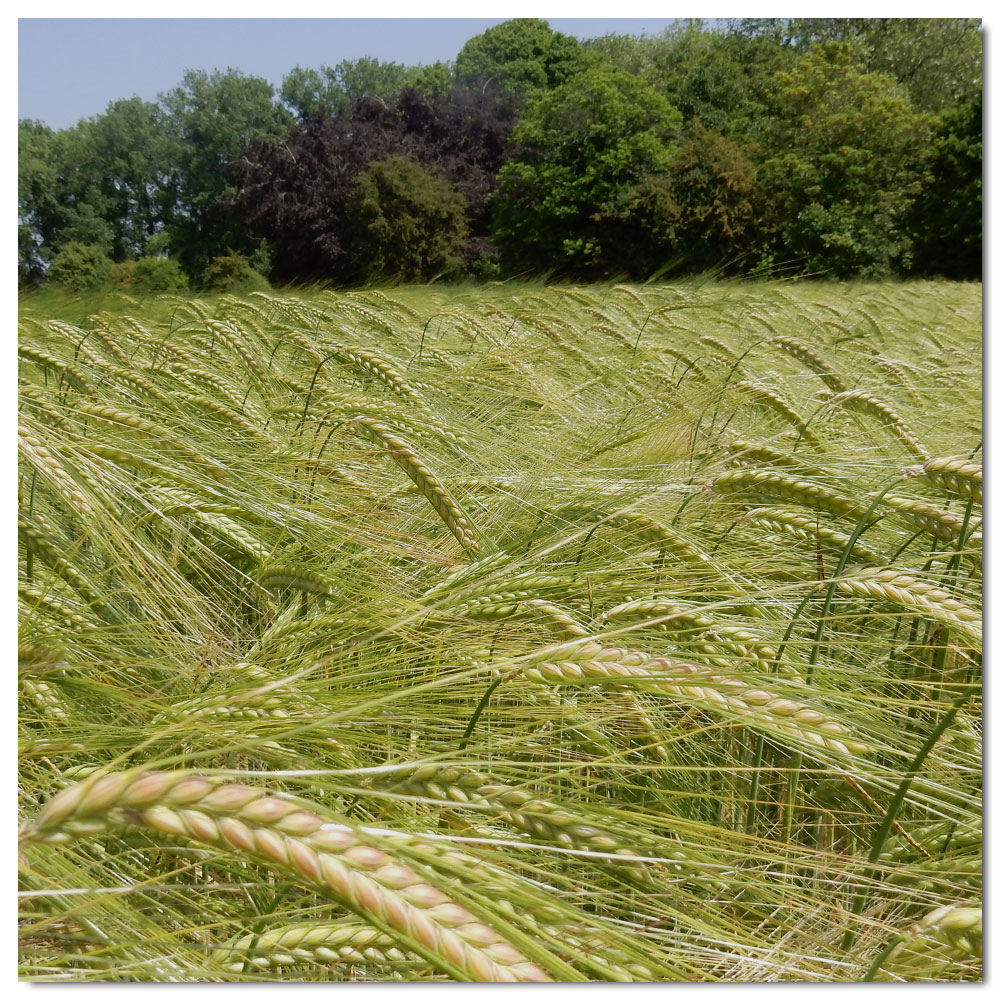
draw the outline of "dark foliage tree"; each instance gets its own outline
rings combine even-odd
[[[951,110],[942,117],[934,142],[928,177],[914,205],[910,226],[914,235],[914,269],[922,274],[943,276],[956,279],[982,279],[982,98],[980,94],[976,100]]]
[[[337,118],[321,115],[302,122],[284,141],[271,137],[259,137],[227,171],[240,192],[229,202],[250,235],[267,238],[273,250],[273,275],[276,280],[319,278],[345,280],[351,273],[347,207],[357,178],[372,162],[397,157],[410,157],[432,176],[449,181],[468,204],[470,235],[482,238],[487,231],[486,200],[506,153],[506,141],[514,122],[514,103],[504,94],[472,92],[457,87],[443,99],[433,99],[405,87],[396,103],[366,98],[354,103],[348,113]]]

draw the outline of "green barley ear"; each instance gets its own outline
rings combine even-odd
[[[937,982],[951,978],[948,973],[953,970],[963,979],[967,978],[969,970],[978,968],[981,974],[982,947],[983,943],[982,908],[954,904],[934,909],[904,931],[900,939],[882,963],[879,978],[884,981]]]
[[[981,464],[967,460],[960,456],[930,459],[916,473],[933,485],[948,492],[982,502],[982,479],[983,469]]]
[[[358,418],[355,422],[367,431],[371,437],[384,447],[396,463],[407,475],[418,489],[431,504],[449,529],[463,547],[472,554],[482,550],[467,516],[406,441],[391,432],[385,424],[370,418]]]
[[[58,793],[20,833],[20,842],[62,844],[121,825],[143,827],[162,834],[216,847],[284,869],[313,889],[330,896],[455,978],[467,981],[549,981],[549,976],[470,912],[450,900],[446,894],[363,833],[258,788],[227,783],[188,772],[138,771],[94,775]]]

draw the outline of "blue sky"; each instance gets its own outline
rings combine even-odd
[[[111,101],[136,96],[150,101],[179,83],[186,69],[235,69],[266,78],[277,86],[293,66],[313,67],[366,56],[409,64],[453,59],[467,39],[504,19],[487,19],[128,19],[96,18],[88,19],[20,18],[18,38],[19,56],[18,118],[37,118],[58,129],[102,112]],[[672,19],[646,17],[625,19],[591,18],[549,18],[552,28],[584,39],[613,32],[625,34],[659,33]]]

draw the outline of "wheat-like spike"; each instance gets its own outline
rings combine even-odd
[[[21,643],[18,647],[18,665],[19,675],[26,672],[33,674],[60,673],[70,667],[64,650],[48,646],[32,643]]]
[[[21,676],[18,684],[20,693],[34,701],[45,715],[52,718],[65,718],[67,714],[60,699],[46,682],[38,679]]]
[[[268,551],[262,541],[237,522],[225,514],[197,510],[194,514],[197,522],[211,529],[210,534],[221,541],[223,545],[258,562],[263,561]]]
[[[194,406],[198,407],[222,421],[254,437],[263,438],[262,434],[258,428],[241,414],[210,397],[181,392],[174,393],[176,398]]]
[[[501,550],[478,558],[472,562],[458,567],[446,575],[441,581],[430,588],[425,592],[424,597],[434,597],[452,590],[469,581],[485,576],[490,573],[509,564],[513,558],[510,553]]]
[[[357,417],[369,417],[380,421],[418,437],[433,441],[443,439],[454,449],[451,443],[467,444],[469,440],[465,436],[432,419],[423,420],[412,416],[385,399],[344,394],[345,398],[336,400],[336,394],[325,394],[319,406],[309,412],[309,420],[319,424],[340,424],[351,421]],[[302,408],[300,404],[274,410],[275,416],[301,416]]]
[[[120,368],[112,366],[104,366],[113,378],[139,393],[157,401],[169,411],[176,411],[178,408],[171,397],[157,388],[143,375],[131,368]]]
[[[968,460],[961,456],[953,456],[931,459],[915,474],[920,475],[933,485],[955,494],[982,502],[982,465]]]
[[[73,433],[73,426],[50,400],[50,394],[44,391],[40,387],[22,382],[18,388],[19,400],[26,400],[48,418],[50,422],[64,432]]]
[[[940,892],[942,887],[949,888],[959,884],[981,891],[983,880],[982,835],[973,843],[967,846],[976,853],[956,856],[948,855],[935,861],[922,860],[915,864],[911,854],[904,868],[890,873],[884,879],[886,884],[906,887],[923,892]]]
[[[139,432],[153,439],[160,445],[182,456],[192,464],[206,471],[215,478],[221,478],[225,473],[225,467],[216,461],[205,456],[171,432],[161,426],[129,412],[120,410],[114,407],[80,402],[75,409],[76,413],[95,419],[114,427],[125,427]]]
[[[242,399],[235,389],[223,379],[210,371],[196,367],[178,366],[171,365],[169,369],[169,375],[184,384],[195,394],[204,394],[190,382],[199,383],[208,388],[214,393],[222,397],[226,404],[233,410],[244,413],[250,412],[254,419],[263,420],[262,414],[255,408],[251,409],[250,401]]]
[[[964,520],[955,515],[934,506],[925,501],[896,495],[886,495],[882,502],[905,516],[908,520],[937,537],[949,541],[958,541],[963,534]],[[982,550],[982,533],[977,531],[970,534],[966,540],[966,544],[969,548]]]
[[[377,836],[330,819],[287,799],[269,795],[265,789],[227,783],[188,772],[160,772],[139,770],[92,776],[58,793],[21,832],[20,842],[64,843],[120,824],[147,827],[157,832],[226,849],[284,869],[347,907],[382,931],[395,934],[399,944],[420,954],[438,968],[459,980],[488,982],[551,981],[545,970],[527,959],[504,938],[381,845],[413,843],[411,836]]]
[[[864,390],[853,390],[839,393],[830,399],[830,405],[839,405],[846,409],[873,416],[883,424],[915,457],[927,461],[930,457],[929,452],[919,441],[900,415],[888,405],[872,393]]]
[[[192,488],[196,485],[190,482],[175,470],[146,458],[112,447],[88,440],[83,447],[94,455],[101,459],[132,470],[146,472],[160,477],[167,481],[171,481],[183,479],[186,485]]]
[[[54,574],[62,579],[76,591],[84,602],[96,608],[103,607],[102,598],[86,576],[77,569],[63,556],[59,542],[54,542],[48,533],[37,524],[20,515],[18,521],[18,528],[26,543],[51,569]]]
[[[831,390],[838,393],[846,391],[847,387],[826,361],[804,344],[793,338],[785,336],[779,336],[770,338],[770,343],[804,363],[820,376],[820,377]]]
[[[393,327],[374,312],[348,300],[342,300],[336,304],[336,309],[347,314],[348,316],[357,317],[381,332],[396,337],[396,332]]]
[[[746,516],[748,520],[771,530],[783,532],[813,544],[818,540],[835,551],[842,552],[850,540],[850,536],[844,532],[838,531],[822,523],[817,523],[817,519],[801,511],[776,507],[764,507],[749,511]],[[879,565],[887,563],[886,557],[856,540],[851,551],[851,556],[854,561]]]
[[[433,507],[462,546],[469,552],[476,553],[482,549],[474,533],[470,523],[463,511],[406,441],[392,433],[385,424],[370,418],[357,418],[356,423],[367,430],[374,439],[384,446],[396,463],[407,475]]]
[[[696,359],[691,358],[679,349],[667,346],[659,346],[655,349],[658,355],[665,355],[674,359],[684,364],[687,371],[691,372],[699,379],[703,381],[707,381],[709,377]]]
[[[19,448],[28,460],[68,504],[70,508],[83,517],[93,517],[95,512],[83,492],[55,454],[38,438],[36,434],[19,420],[18,427]]]
[[[892,568],[868,567],[850,576],[839,577],[836,581],[837,588],[850,595],[876,598],[912,609],[953,628],[981,648],[982,640],[982,613],[964,604],[948,592],[926,581]]]
[[[819,445],[818,439],[808,428],[804,419],[787,401],[776,392],[762,385],[744,380],[735,384],[735,388],[753,401],[771,409],[794,427],[799,433],[803,440],[808,441],[814,445]]]
[[[662,552],[667,552],[686,563],[703,563],[706,569],[715,565],[709,555],[698,548],[675,529],[649,516],[628,510],[615,511],[611,513],[598,509],[570,505],[554,511],[559,516],[566,519],[583,517],[599,526],[605,525],[626,530],[642,541],[658,546]]]
[[[635,337],[630,338],[620,331],[617,327],[610,325],[605,321],[592,326],[588,332],[598,333],[605,337],[618,346],[631,353],[635,342]]]
[[[254,354],[246,347],[240,330],[232,320],[223,321],[211,319],[205,319],[204,324],[224,346],[241,358],[249,371],[259,379],[263,379],[264,371]]]
[[[394,391],[404,396],[425,413],[429,412],[427,405],[415,386],[387,361],[375,353],[359,347],[336,346],[336,359],[342,363],[351,365],[378,379]]]
[[[103,321],[99,316],[89,316],[86,321],[95,324],[89,332],[89,336],[97,340],[114,359],[121,365],[129,365],[129,359],[127,355],[119,346],[113,334],[101,328]]]
[[[96,629],[96,625],[78,613],[83,608],[71,604],[50,591],[43,591],[29,584],[18,582],[18,596],[20,600],[30,604],[44,613],[49,621],[55,622],[70,632],[91,632]]]
[[[258,581],[263,588],[270,589],[276,589],[288,587],[308,593],[324,596],[329,596],[335,591],[335,582],[320,574],[301,567],[295,567],[284,564],[277,564],[264,569],[258,577]]]
[[[908,928],[904,933],[904,937],[889,954],[879,971],[907,981],[939,981],[942,970],[940,965],[982,959],[982,907],[953,904],[936,908]]]
[[[51,369],[79,392],[89,395],[97,396],[97,388],[94,384],[79,366],[56,357],[38,348],[21,342],[18,346],[18,355],[43,367]]]
[[[866,359],[870,364],[881,372],[890,376],[895,383],[904,387],[915,401],[919,404],[923,405],[923,400],[914,386],[909,374],[906,369],[908,367],[897,361],[873,352],[866,355]]]
[[[246,935],[214,953],[213,960],[230,972],[241,972],[247,966],[256,970],[270,969],[298,963],[402,966],[424,961],[415,954],[399,950],[393,937],[355,919],[345,919],[338,921],[307,921],[283,925],[258,935]]]
[[[747,629],[721,623],[705,615],[696,607],[679,605],[672,602],[653,599],[640,599],[623,603],[602,614],[600,619],[605,622],[625,618],[639,617],[655,621],[656,627],[669,632],[698,632],[702,638],[698,645],[710,653],[727,652],[725,659],[711,658],[713,662],[730,666],[734,655],[738,660],[755,662],[762,669],[769,670],[777,660],[777,651]],[[779,673],[798,678],[798,671],[788,664],[779,664]]]
[[[595,642],[584,642],[544,650],[528,659],[520,676],[527,680],[547,684],[583,683],[601,681],[627,685],[639,679],[653,682],[643,686],[712,712],[738,716],[746,725],[768,728],[841,754],[863,753],[868,748],[852,737],[848,728],[828,715],[805,704],[753,686],[737,676],[717,673],[708,667]]]
[[[716,349],[724,358],[728,362],[736,361],[738,357],[737,353],[723,341],[715,336],[707,335],[702,335],[699,339],[699,341]]]
[[[590,631],[560,607],[546,600],[534,598],[521,601],[519,606],[536,613],[547,623],[555,627],[565,635],[576,637],[585,637],[591,635]]]
[[[377,778],[375,783],[387,786],[391,791],[477,807],[531,835],[573,848],[630,856],[637,853],[624,845],[622,837],[602,828],[548,800],[538,798],[523,790],[491,780],[489,776],[472,769],[443,764],[420,765]]]
[[[713,482],[712,488],[720,492],[731,493],[746,493],[794,501],[810,507],[821,509],[837,515],[860,515],[864,509],[864,502],[840,495],[816,483],[784,475],[778,472],[765,470],[741,469],[724,473]]]
[[[762,443],[737,438],[725,443],[723,447],[730,456],[730,461],[753,468],[763,466],[776,466],[789,469],[802,476],[819,476],[823,473],[819,468],[803,461],[796,455],[780,451]]]

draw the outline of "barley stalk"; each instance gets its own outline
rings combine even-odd
[[[900,440],[913,455],[923,460],[929,460],[929,452],[917,439],[900,415],[887,404],[870,392],[863,390],[853,390],[838,393],[830,399],[831,405],[838,405],[850,410],[873,416],[878,420],[895,436]]]
[[[817,521],[816,517],[798,511],[774,507],[765,507],[749,511],[746,516],[748,520],[772,530],[787,533],[814,545],[817,540],[837,552],[842,552],[850,540],[850,536]],[[887,562],[886,557],[856,540],[850,554],[856,561],[882,565]]]
[[[407,475],[433,507],[462,546],[469,552],[478,553],[481,548],[468,519],[458,505],[405,440],[391,433],[386,425],[370,418],[360,418],[355,421],[384,447],[397,464]]]
[[[868,567],[852,575],[839,578],[835,584],[842,592],[855,596],[872,597],[911,609],[951,627],[981,648],[982,640],[982,613],[964,604],[948,592],[926,581],[892,568]]]
[[[968,460],[960,456],[953,456],[928,460],[917,473],[933,485],[955,494],[982,502],[982,465]]]
[[[188,772],[160,772],[139,770],[92,776],[58,793],[20,833],[21,843],[64,843],[120,825],[141,826],[163,834],[219,847],[287,870],[388,933],[396,932],[397,940],[455,978],[481,982],[548,981],[549,977],[494,930],[380,846],[369,834],[326,818],[290,800],[269,795],[265,789],[227,783]]]
[[[753,686],[737,676],[715,673],[711,668],[632,650],[587,641],[546,650],[529,658],[521,675],[525,680],[547,684],[606,682],[627,687],[637,680],[650,681],[642,686],[709,711],[737,717],[748,726],[775,730],[787,736],[847,755],[866,752],[867,747],[852,736],[848,728],[828,715],[805,704]]]
[[[393,937],[356,920],[345,919],[338,921],[308,921],[283,925],[258,935],[246,935],[215,952],[212,959],[228,971],[240,973],[248,965],[255,970],[269,969],[306,962],[322,965],[342,964],[399,966],[410,965],[421,960],[415,955],[399,950]]]
[[[859,515],[865,509],[862,502],[838,494],[819,484],[785,475],[775,471],[743,469],[724,473],[713,482],[712,488],[719,492],[758,495],[794,501],[810,507],[821,509],[840,516]]]

